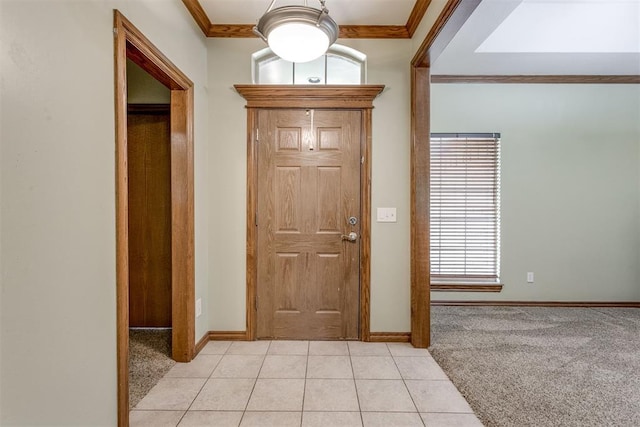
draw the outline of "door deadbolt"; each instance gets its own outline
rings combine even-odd
[[[352,226],[357,224],[358,220],[356,217],[353,216],[348,219],[349,224],[352,225]]]

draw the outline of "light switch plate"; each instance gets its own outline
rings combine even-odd
[[[195,311],[196,317],[199,317],[202,313],[202,302],[201,298],[199,298],[196,300]]]
[[[397,222],[397,213],[395,207],[378,207],[377,210],[377,222]]]

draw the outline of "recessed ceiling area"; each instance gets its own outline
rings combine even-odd
[[[640,0],[483,0],[444,49],[431,63],[431,74],[451,75],[640,75]],[[445,8],[446,0],[326,0],[326,6],[340,27],[340,38],[411,38],[428,7]],[[210,37],[254,37],[252,28],[267,9],[272,0],[183,0],[205,34]],[[304,4],[304,0],[276,0],[274,7]],[[310,7],[320,7],[319,0],[307,0]],[[469,0],[461,0],[460,6],[465,6]]]
[[[640,2],[632,1],[601,1],[591,0],[579,2],[575,1],[523,0],[474,52],[481,53],[640,53]]]
[[[410,39],[413,35],[430,4],[443,4],[446,0],[324,0],[331,17],[340,25],[340,38],[363,38]],[[207,37],[230,37],[235,38],[256,37],[251,30],[271,5],[271,0],[182,0],[193,17]],[[307,6],[318,9],[323,9],[320,0],[277,0],[272,4],[272,9],[288,6]]]
[[[440,55],[432,64],[432,74],[459,75],[640,75],[640,0],[484,0],[476,9]]]

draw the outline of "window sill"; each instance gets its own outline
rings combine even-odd
[[[489,292],[498,293],[502,291],[503,284],[499,283],[490,283],[492,284],[484,283],[463,282],[453,283],[440,283],[436,282],[430,284],[430,290],[437,292]]]

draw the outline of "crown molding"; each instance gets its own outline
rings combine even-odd
[[[432,0],[417,0],[405,26],[410,38],[414,35],[428,8]]]
[[[412,37],[425,14],[428,7],[432,0],[417,0],[405,25],[340,25],[340,31],[339,38],[366,39],[408,39]],[[214,24],[207,15],[199,0],[181,0],[207,38],[255,38],[256,36],[252,31],[254,24]]]

